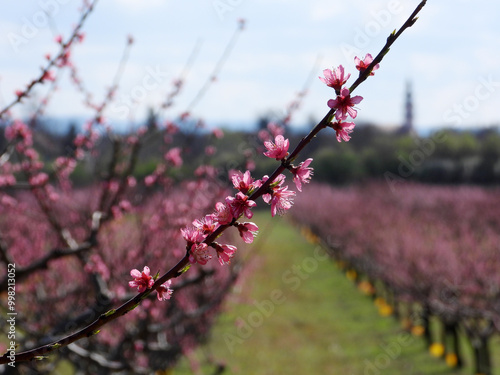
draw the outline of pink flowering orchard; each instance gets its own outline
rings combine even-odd
[[[324,70],[320,80],[333,90],[325,105],[326,116],[294,147],[280,124],[272,123],[258,134],[263,146],[258,157],[274,159],[275,170],[264,176],[252,175],[253,160],[247,155],[246,169],[223,171],[207,162],[197,166],[190,178],[179,178],[189,159],[190,134],[182,128],[198,131],[205,125],[203,119],[195,118],[190,110],[180,110],[178,116],[125,135],[114,134],[104,115],[106,107],[114,101],[123,69],[122,65],[101,104],[94,102],[81,80],[70,52],[85,39],[81,28],[97,4],[85,0],[81,18],[70,37],[56,37],[59,53],[49,57],[40,75],[15,94],[15,99],[0,112],[8,144],[0,157],[0,211],[0,253],[3,265],[17,264],[17,308],[23,309],[22,331],[17,347],[0,358],[2,364],[20,364],[39,360],[33,367],[39,371],[51,371],[47,357],[66,358],[75,363],[75,370],[87,373],[103,373],[114,370],[126,373],[148,373],[170,370],[181,356],[189,354],[206,337],[224,299],[239,276],[239,249],[254,241],[260,229],[252,220],[256,206],[267,206],[271,216],[282,215],[292,208],[297,195],[312,178],[314,160],[302,157],[303,148],[328,127],[334,130],[338,141],[349,141],[356,125],[348,119],[355,119],[362,97],[352,95],[359,85],[374,73],[391,46],[405,30],[412,26],[426,2],[422,1],[398,32],[391,33],[378,55],[354,59],[359,75],[350,87],[345,86],[351,76],[343,66]],[[66,152],[51,163],[45,161],[36,150],[34,125],[12,118],[10,110],[32,94],[33,86],[59,80],[59,71],[70,70],[71,82],[94,114]],[[145,145],[153,144],[151,140],[159,140],[161,156],[147,173],[139,174],[137,168]],[[95,161],[95,170],[85,185],[77,187],[72,177],[87,159]],[[232,47],[232,39],[215,70],[191,105],[196,104],[216,81],[218,70]],[[184,82],[182,76],[173,86],[159,112],[171,107]],[[294,102],[287,110],[283,123],[289,122],[298,103]],[[207,160],[217,152],[215,145],[206,145],[205,154]],[[125,46],[123,65],[134,40],[128,36]],[[224,137],[221,129],[212,133],[214,140]],[[243,30],[244,23],[239,21],[235,36]],[[4,291],[9,281],[2,278]],[[24,186],[19,193],[12,188]]]

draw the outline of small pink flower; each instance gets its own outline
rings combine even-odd
[[[179,127],[174,123],[170,121],[167,121],[165,126],[166,126],[167,133],[171,135],[175,134],[179,131]]]
[[[190,244],[202,242],[206,237],[206,235],[200,229],[193,227],[188,227],[181,229],[181,233],[185,240]]]
[[[272,121],[268,123],[267,128],[271,133],[275,138],[277,135],[283,135],[285,131],[285,128],[282,126]]]
[[[272,195],[268,194],[262,196],[265,202],[271,204],[271,213],[273,217],[277,214],[282,215],[286,212],[285,211],[291,208],[293,203],[293,198],[296,192],[288,190],[288,186],[284,187],[274,188]]]
[[[218,258],[221,265],[229,264],[231,259],[234,255],[237,249],[236,246],[230,245],[221,245],[217,243],[213,243],[212,246],[216,249]]]
[[[371,54],[367,54],[364,59],[365,60],[361,60],[357,57],[354,58],[357,70],[362,71],[363,71],[373,62],[373,58]],[[373,71],[379,69],[380,65],[376,64],[370,73],[370,77],[374,75]]]
[[[138,292],[141,293],[145,291],[146,289],[150,289],[154,284],[154,280],[150,275],[150,271],[149,267],[145,266],[142,273],[136,269],[131,270],[130,275],[135,279],[129,282],[129,286],[133,288],[137,288]]]
[[[216,208],[216,212],[212,215],[215,221],[222,225],[230,224],[232,222],[233,218],[230,207],[221,202],[217,202],[215,208]]]
[[[264,142],[272,139],[272,137],[269,131],[265,129],[261,129],[263,130],[259,130],[258,135],[259,139]]]
[[[244,194],[247,194],[250,190],[250,192],[261,186],[261,182],[259,180],[255,181],[251,176],[248,170],[244,173],[238,171],[234,172],[231,177],[232,182],[234,187]]]
[[[191,247],[190,253],[189,260],[191,264],[198,263],[202,265],[204,265],[213,257],[209,254],[208,249],[208,247],[206,243],[201,243],[197,244],[193,244]]]
[[[363,98],[360,96],[351,97],[350,94],[349,89],[343,88],[340,93],[336,99],[330,99],[327,104],[331,108],[336,109],[335,117],[339,120],[345,120],[349,114],[354,119],[357,115],[357,111],[353,108],[355,104],[360,103]]]
[[[301,192],[302,190],[302,184],[309,183],[310,179],[313,174],[313,168],[308,167],[310,163],[311,163],[313,159],[311,158],[307,158],[304,162],[300,163],[298,167],[292,170],[292,172],[294,176],[293,180],[296,186],[298,191]]]
[[[41,78],[41,81],[54,81],[55,79],[55,77],[52,71],[46,71]]]
[[[156,182],[157,178],[155,175],[148,175],[147,177],[146,175],[144,182],[147,187],[151,186]]]
[[[127,179],[127,185],[130,187],[135,187],[137,183],[136,178],[132,176],[128,176]]]
[[[121,200],[119,203],[119,208],[123,211],[127,212],[131,210],[132,208],[132,204],[127,200]]]
[[[234,218],[239,218],[243,213],[248,219],[252,218],[253,214],[251,210],[252,207],[256,206],[256,203],[247,196],[240,192],[238,192],[235,197],[227,197],[226,202],[229,206],[232,214]]]
[[[55,38],[56,43],[61,44],[62,42],[62,35],[57,35]]]
[[[265,141],[264,144],[268,151],[263,154],[271,158],[275,158],[276,160],[280,160],[284,158],[288,155],[289,141],[287,138],[286,141],[282,135],[277,135],[275,139],[275,143],[269,141]]]
[[[29,178],[29,184],[33,187],[40,187],[44,185],[48,182],[49,178],[49,176],[45,173],[42,172]]]
[[[170,162],[171,162],[173,166],[178,167],[182,165],[183,163],[181,156],[181,148],[177,147],[175,147],[168,151],[165,155],[165,159]]]
[[[348,122],[337,121],[330,123],[330,125],[336,132],[336,137],[339,143],[342,139],[346,142],[348,142],[349,141],[351,137],[349,135],[353,130],[355,126],[356,125],[352,122]]]
[[[242,224],[238,224],[237,228],[238,228],[239,233],[245,243],[252,243],[254,239],[254,238],[257,234],[258,230],[259,229],[257,225],[251,222],[246,222]]]
[[[169,280],[168,281],[158,287],[157,292],[157,297],[159,301],[163,301],[168,300],[170,299],[173,292],[173,290],[169,288],[172,282],[173,281]]]
[[[319,77],[320,80],[328,86],[334,88],[336,92],[340,92],[342,86],[346,83],[350,76],[350,73],[345,77],[344,68],[341,64],[338,68],[331,69],[326,69],[323,71],[324,77]]]
[[[224,137],[224,133],[220,128],[216,128],[212,130],[212,134],[218,139],[220,139]]]
[[[201,219],[197,219],[192,222],[195,228],[202,232],[204,235],[208,235],[215,231],[218,225],[216,221],[214,221],[214,219],[212,215],[206,215],[205,217]]]

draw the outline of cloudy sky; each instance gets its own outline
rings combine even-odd
[[[86,40],[74,50],[74,59],[86,86],[100,99],[113,80],[128,34],[135,38],[115,102],[105,113],[112,123],[130,119],[143,120],[147,107],[160,103],[181,71],[197,43],[200,47],[181,94],[176,99],[176,106],[166,114],[173,117],[186,109],[210,74],[235,30],[239,17],[246,20],[246,28],[240,35],[216,82],[192,111],[210,124],[249,124],[264,113],[282,111],[303,87],[313,68],[316,78],[326,68],[341,65],[354,74],[353,56],[378,53],[391,31],[399,27],[418,4],[418,0],[353,0],[349,1],[331,0],[195,0],[187,1],[151,0],[100,0],[84,27]],[[500,124],[500,82],[500,29],[497,18],[500,13],[500,3],[492,0],[429,0],[417,23],[397,41],[374,76],[357,89],[356,94],[366,98],[359,105],[359,119],[389,125],[401,124],[403,114],[405,82],[412,81],[415,102],[415,125],[420,130],[444,124],[455,127]],[[45,0],[29,1],[3,0],[0,7],[0,102],[5,105],[13,100],[15,90],[20,89],[38,74],[46,53],[55,53],[58,49],[53,37],[59,33],[67,37],[79,16],[80,0]],[[310,83],[309,91],[293,121],[298,126],[311,118],[320,119],[328,110],[326,103],[334,92],[315,78]],[[65,74],[47,112],[55,116],[83,116],[91,114],[82,104],[82,96],[74,90]],[[27,106],[18,106],[15,113],[21,116],[27,113]],[[36,94],[43,96],[43,87]]]

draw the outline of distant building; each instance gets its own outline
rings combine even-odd
[[[397,133],[401,135],[415,135],[416,133],[413,124],[413,111],[414,113],[413,103],[412,86],[410,81],[407,81],[406,86],[405,100],[404,113],[404,120],[402,126],[398,129]]]

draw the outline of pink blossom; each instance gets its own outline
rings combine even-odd
[[[255,161],[251,159],[247,159],[246,161],[245,168],[250,171],[251,171],[255,170],[256,166]]]
[[[37,160],[39,159],[39,155],[35,149],[29,148],[24,153],[25,156],[29,159],[33,161]]]
[[[240,171],[236,171],[232,174],[231,178],[234,187],[244,194],[251,192],[257,188],[261,186],[260,180],[254,181],[253,177],[252,179],[249,169],[244,174]]]
[[[342,140],[346,141],[345,142],[349,141],[351,137],[349,135],[353,130],[355,126],[356,125],[352,122],[347,122],[337,121],[330,123],[330,125],[336,132],[336,137],[339,143]]]
[[[55,77],[52,71],[45,71],[41,78],[41,81],[46,81],[44,80],[50,81],[54,81],[55,79]]]
[[[213,243],[212,246],[216,249],[218,258],[221,265],[229,264],[231,259],[234,255],[237,249],[236,246],[224,244],[225,245],[221,245],[217,243]]]
[[[32,145],[32,133],[28,126],[19,120],[15,120],[12,125],[5,128],[5,137],[9,142],[17,138],[23,141],[25,145],[29,146]]]
[[[264,144],[268,151],[263,154],[271,158],[275,158],[276,160],[280,160],[284,158],[288,155],[289,141],[288,139],[285,140],[283,136],[280,134],[275,137],[275,143],[269,141],[265,141]]]
[[[354,58],[357,70],[362,71],[363,71],[368,68],[369,65],[373,62],[373,58],[371,54],[367,54],[364,59],[365,60],[361,60],[357,57]],[[370,73],[370,77],[374,75],[373,71],[379,69],[380,64],[376,64]]]
[[[112,180],[108,182],[107,187],[109,190],[110,191],[114,193],[118,192],[120,186],[119,182],[115,180]]]
[[[138,292],[141,293],[145,291],[146,289],[150,289],[154,284],[154,280],[150,275],[150,271],[149,267],[145,266],[142,273],[136,269],[131,270],[130,275],[135,279],[129,282],[129,286],[133,288],[137,287]]]
[[[181,156],[181,148],[177,147],[175,147],[168,151],[165,155],[165,159],[173,164],[173,166],[180,167],[183,163]]]
[[[278,135],[283,135],[285,131],[284,127],[272,121],[268,123],[267,127],[268,129],[275,138]]]
[[[206,237],[206,236],[200,229],[193,227],[188,227],[181,229],[181,233],[184,239],[190,244],[202,242]]]
[[[61,44],[62,42],[62,35],[57,35],[55,38],[56,43]]]
[[[168,300],[170,299],[173,292],[173,290],[169,288],[172,282],[173,281],[169,280],[168,281],[159,286],[157,290],[157,297],[159,301],[163,301]]]
[[[224,133],[220,128],[216,128],[212,130],[212,134],[218,139],[220,139],[224,137]]]
[[[226,202],[229,206],[232,214],[234,218],[239,218],[243,213],[248,219],[252,218],[253,214],[250,208],[256,206],[256,203],[252,200],[250,200],[248,196],[240,192],[238,192],[235,197],[227,197]]]
[[[198,244],[193,244],[191,247],[190,253],[189,260],[191,264],[198,263],[202,265],[205,265],[212,257],[208,252],[208,247],[206,243],[200,243]]]
[[[167,121],[166,123],[166,127],[167,133],[172,135],[177,133],[179,131],[179,127],[174,123],[170,121]]]
[[[82,147],[87,140],[87,139],[84,134],[79,134],[74,138],[73,142],[76,147]]]
[[[151,186],[156,182],[157,178],[155,175],[148,175],[147,177],[146,175],[144,182],[146,186]]]
[[[121,200],[119,203],[119,208],[124,211],[130,211],[132,208],[132,204],[127,200]]]
[[[49,178],[47,174],[42,172],[29,178],[29,184],[33,187],[40,187],[46,184],[47,183]]]
[[[195,170],[194,174],[199,177],[204,176],[212,178],[216,177],[218,173],[218,169],[213,166],[209,165],[201,165]]]
[[[4,175],[0,175],[0,187],[6,186],[13,185],[16,183],[16,179],[14,175],[10,174],[2,174]]]
[[[272,137],[268,130],[264,129],[260,130],[259,129],[258,135],[259,139],[264,142],[264,141],[268,141],[272,139]]]
[[[1,204],[8,207],[15,207],[18,203],[16,199],[5,194],[1,196],[0,201]]]
[[[136,178],[132,176],[128,176],[127,179],[127,185],[130,187],[135,187],[137,183]]]
[[[194,220],[192,223],[197,230],[202,232],[204,235],[208,235],[215,231],[218,225],[216,221],[214,221],[214,219],[212,215],[207,215],[203,218]]]
[[[254,238],[257,234],[258,229],[259,229],[257,225],[251,222],[246,222],[242,224],[238,224],[237,228],[238,228],[239,233],[245,243],[252,243],[254,239]]]
[[[292,207],[293,200],[293,196],[295,196],[295,192],[288,190],[288,186],[273,189],[272,195],[268,194],[262,196],[265,202],[271,204],[271,211],[273,218],[277,213],[282,216],[286,211]]]
[[[296,186],[298,191],[301,192],[302,190],[302,184],[309,183],[310,179],[313,174],[313,168],[308,167],[310,163],[311,163],[313,159],[309,158],[304,161],[304,162],[300,163],[298,167],[293,169],[292,172],[294,176],[293,180]]]
[[[346,83],[350,76],[350,73],[345,77],[344,68],[341,64],[338,68],[331,69],[326,69],[323,71],[324,77],[319,77],[320,80],[328,86],[334,88],[336,92],[340,92],[342,86]]]
[[[215,206],[216,210],[216,212],[212,215],[215,221],[222,225],[230,224],[232,222],[233,218],[230,207],[221,202],[217,202]]]
[[[352,107],[356,104],[360,103],[363,98],[360,96],[351,97],[350,94],[349,89],[343,88],[340,93],[336,99],[330,99],[328,102],[328,107],[336,109],[335,117],[339,120],[345,120],[349,114],[354,119],[357,115],[357,111]]]

